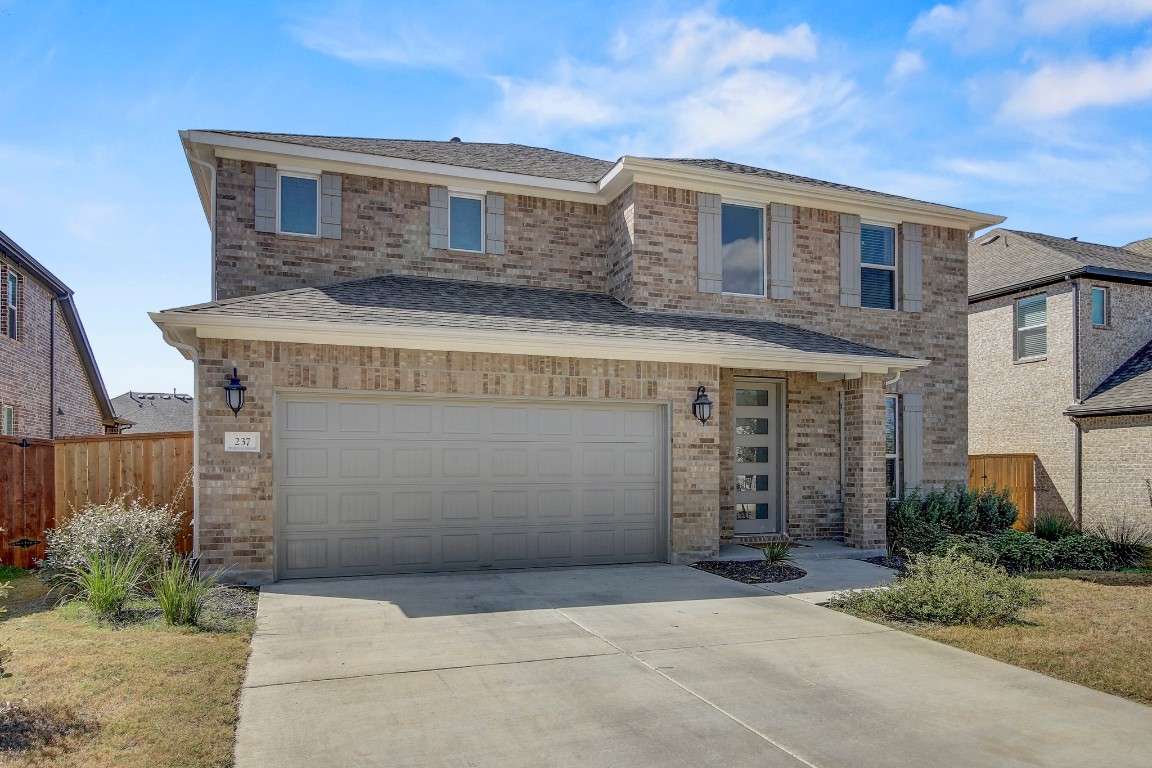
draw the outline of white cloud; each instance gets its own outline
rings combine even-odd
[[[290,26],[288,31],[299,43],[312,50],[356,64],[367,65],[396,65],[412,67],[453,69],[460,65],[467,46],[453,39],[452,30],[439,30],[435,33],[411,20],[397,21],[392,14],[367,10],[356,5],[341,7],[328,15],[302,19]]]
[[[733,19],[723,18],[701,11],[683,17],[675,21],[670,32],[658,35],[667,38],[658,61],[662,69],[669,74],[719,73],[732,68],[751,67],[767,63],[777,58],[815,59],[817,51],[816,37],[806,23],[789,28],[779,35],[748,27]]]
[[[1010,92],[1002,107],[1001,116],[1009,120],[1026,121],[1060,118],[1089,107],[1112,107],[1152,100],[1152,49],[1140,49],[1128,55],[1121,55],[1106,61],[1086,60],[1047,64],[1020,80]]]
[[[922,55],[916,51],[905,50],[898,54],[889,71],[887,79],[891,82],[901,81],[924,70],[926,65]]]
[[[951,4],[942,3],[919,15],[912,24],[911,34],[944,38],[957,48],[981,51],[1017,42],[1024,36],[1047,36],[1092,27],[1129,24],[1152,17],[1152,0],[960,0]]]
[[[1075,25],[1128,24],[1152,17],[1152,0],[1027,0],[1023,12],[1023,19],[1027,27],[1039,31],[1059,31]]]
[[[939,4],[918,16],[911,27],[911,34],[943,38],[947,39],[956,47],[981,50],[995,46],[1004,34],[1012,30],[1012,23],[1015,10],[1009,0],[964,0],[953,5]]]

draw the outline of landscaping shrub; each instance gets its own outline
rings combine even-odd
[[[152,556],[145,550],[139,549],[131,553],[85,552],[85,564],[74,572],[69,572],[57,585],[68,591],[72,599],[86,603],[100,620],[113,620],[120,617],[129,601],[139,596],[146,579],[145,568]]]
[[[771,566],[791,565],[795,559],[792,549],[789,543],[785,541],[778,541],[776,542],[770,542],[761,546],[761,548],[764,553],[766,563]]]
[[[1084,537],[1078,534],[1065,536],[1052,544],[1053,558],[1052,567],[1057,569],[1078,570],[1106,570],[1114,566],[1113,553],[1109,542],[1093,536]]]
[[[987,537],[976,534],[969,534],[961,536],[952,534],[946,537],[935,547],[931,554],[938,556],[945,556],[952,552],[968,556],[977,561],[991,565],[997,564],[999,554],[990,544]]]
[[[947,486],[942,489],[925,493],[919,489],[914,489],[889,506],[887,518],[889,555],[897,555],[934,552],[949,534],[987,534],[998,533],[1010,528],[1016,519],[1017,509],[1008,497],[1008,490],[986,489],[971,491],[962,486]]]
[[[1079,533],[1075,523],[1070,516],[1059,513],[1043,513],[1036,516],[1033,526],[1033,533],[1039,538],[1047,541],[1054,542],[1069,536]]]
[[[215,588],[218,576],[215,574],[203,579],[198,576],[189,559],[181,557],[173,557],[159,572],[152,581],[152,591],[162,610],[166,622],[170,625],[199,625],[201,613]]]
[[[1096,521],[1089,525],[1086,533],[1095,536],[1108,542],[1115,564],[1120,567],[1137,567],[1152,548],[1152,525],[1139,517],[1133,512],[1126,511]]]
[[[952,552],[944,556],[926,555],[912,555],[905,573],[898,576],[893,586],[887,589],[852,591],[836,595],[829,603],[831,607],[860,615],[893,620],[957,624],[993,625],[1018,620],[1021,611],[1039,601],[1039,588],[1022,578],[1009,575],[1001,568],[978,562],[968,555]]]
[[[1049,569],[1054,561],[1054,545],[1031,534],[1010,529],[990,538],[988,543],[997,554],[997,563],[1008,571],[1014,573]]]
[[[54,585],[70,582],[74,576],[87,569],[90,555],[131,556],[144,552],[142,566],[147,576],[154,573],[170,559],[181,525],[179,514],[168,506],[155,506],[121,497],[104,504],[88,504],[56,529],[47,531],[45,559],[39,562],[41,578]]]

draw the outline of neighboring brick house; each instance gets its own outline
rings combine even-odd
[[[969,250],[969,425],[971,454],[1036,453],[1036,513],[1063,513],[1088,525],[1128,512],[1152,518],[1152,374],[1152,241],[1146,240],[1119,247],[997,228],[972,241]]]
[[[62,436],[115,433],[119,426],[75,306],[71,290],[5,234],[0,232],[0,406],[0,436],[49,439]]]
[[[737,537],[840,537],[863,549],[884,545],[885,497],[902,486],[964,481],[967,455],[966,281],[968,236],[1002,218],[726,162],[625,157],[612,162],[519,145],[358,139],[190,130],[180,134],[213,236],[213,302],[152,314],[167,339],[197,365],[197,548],[206,567],[252,581],[305,576],[646,561],[683,561],[716,555],[720,541]],[[247,399],[236,415],[227,406],[224,388],[236,370]]]
[[[135,434],[166,432],[191,432],[194,425],[194,402],[190,395],[173,392],[142,392],[130,391],[112,399],[112,405],[117,415],[125,422],[120,433]]]

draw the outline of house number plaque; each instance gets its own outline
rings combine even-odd
[[[225,432],[224,439],[225,451],[230,452],[260,452],[260,432]]]

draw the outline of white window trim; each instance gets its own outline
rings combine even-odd
[[[861,308],[865,309],[891,312],[900,310],[900,282],[901,242],[899,225],[892,222],[861,219],[861,251],[858,255],[858,261],[861,270],[870,269],[893,272],[893,306],[889,308],[883,307],[872,307],[863,305],[863,283],[862,278],[860,288]],[[893,230],[893,265],[889,266],[885,265],[865,264],[863,260],[863,245],[862,228],[866,225],[876,227],[883,227]]]
[[[448,250],[465,253],[486,253],[486,193],[449,189],[448,212]],[[452,198],[472,199],[480,201],[480,250],[452,247]]]
[[[760,244],[762,268],[761,293],[742,293],[722,291],[721,295],[751,298],[767,298],[768,294],[767,282],[769,273],[769,269],[767,249],[768,227],[768,207],[760,202],[738,199],[731,199],[721,198],[721,286],[723,282],[723,205],[760,209],[761,213],[761,240]]]
[[[1090,315],[1094,314],[1094,303],[1092,299],[1096,292],[1100,291],[1104,297],[1103,302],[1103,323],[1096,323],[1093,317],[1090,317],[1093,327],[1100,328],[1109,328],[1111,325],[1111,292],[1107,286],[1099,286],[1093,285],[1090,289]]]
[[[1017,298],[1013,303],[1013,362],[1030,362],[1043,360],[1047,359],[1047,352],[1041,355],[1024,356],[1020,340],[1021,332],[1043,327],[1045,331],[1045,346],[1047,350],[1047,331],[1048,327],[1047,316],[1047,293],[1038,293]],[[1019,305],[1023,302],[1037,298],[1044,298],[1046,323],[1020,327],[1020,314]]]
[[[21,281],[19,273],[9,266],[3,287],[4,295],[4,308],[7,325],[5,336],[12,341],[21,341],[20,324],[20,307]],[[10,285],[15,282],[15,289],[10,291]]]
[[[320,239],[321,219],[321,174],[315,173],[277,168],[276,204],[276,233],[293,236]],[[281,212],[282,190],[281,180],[286,177],[314,180],[316,191],[316,209],[315,234],[284,231],[281,224]]]
[[[0,435],[7,436],[14,436],[15,430],[15,410],[13,406],[5,405],[0,408]]]
[[[896,496],[888,498],[893,499],[899,498],[902,491],[902,481],[901,434],[902,418],[900,396],[888,393],[885,397],[885,403],[887,411],[887,401],[893,401],[895,418],[894,427],[894,453],[886,453],[885,460],[893,459],[895,463],[894,469],[893,488]],[[887,480],[887,466],[885,466],[885,475]],[[885,419],[885,429],[888,427]]]

